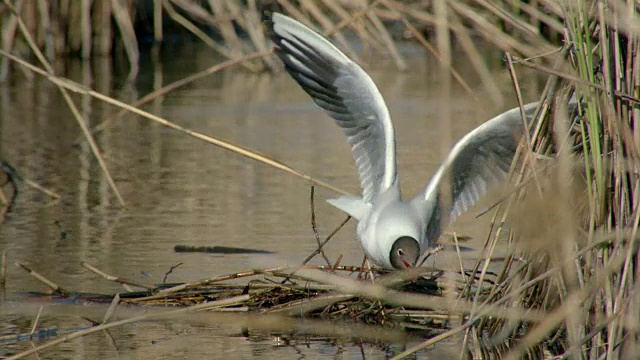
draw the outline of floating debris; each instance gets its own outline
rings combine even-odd
[[[176,252],[197,252],[204,253],[227,254],[273,254],[274,252],[265,250],[233,247],[223,246],[201,246],[179,245],[175,245],[174,250]]]

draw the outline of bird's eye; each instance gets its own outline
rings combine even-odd
[[[398,249],[398,255],[400,256],[404,256],[404,251],[402,249]]]

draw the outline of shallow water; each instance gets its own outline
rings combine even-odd
[[[44,286],[13,263],[24,262],[67,289],[84,292],[115,293],[123,288],[86,271],[79,263],[86,261],[106,272],[144,283],[161,283],[169,268],[182,262],[168,277],[167,282],[183,282],[251,269],[298,263],[315,249],[315,239],[310,225],[309,184],[291,175],[129,114],[95,137],[110,171],[128,206],[121,210],[86,142],[72,116],[55,87],[39,77],[29,82],[17,70],[13,79],[0,87],[0,158],[15,166],[22,175],[62,195],[58,202],[23,184],[16,202],[0,226],[0,250],[6,250],[9,264],[6,289],[0,309],[0,335],[29,332],[38,307],[44,305],[41,327],[55,326],[62,330],[89,326],[77,316],[83,314],[83,306],[62,315],[50,301],[25,300],[24,291],[45,291]],[[236,69],[225,71],[173,92],[143,108],[185,127],[255,149],[305,173],[357,194],[359,185],[350,152],[338,128],[319,110],[286,74],[250,74]],[[505,96],[505,104],[499,109],[488,101],[477,102],[455,85],[448,103],[442,101],[441,72],[434,59],[418,48],[406,47],[410,70],[402,74],[377,55],[362,55],[369,72],[385,97],[396,126],[399,169],[405,196],[413,196],[436,169],[450,143],[501,110],[515,106],[507,71],[496,65],[494,75]],[[309,339],[288,342],[271,335],[243,336],[239,325],[203,323],[186,318],[181,320],[144,322],[118,328],[112,332],[117,347],[103,334],[94,334],[44,352],[41,358],[207,358],[224,354],[239,358],[262,357],[293,357],[376,358],[386,356],[397,350],[345,340],[330,341]],[[128,84],[120,73],[125,66],[102,59],[89,64],[69,63],[63,71],[70,78],[128,103],[148,92],[220,61],[206,48],[190,45],[165,51],[160,63],[145,58],[137,84]],[[362,253],[352,223],[327,245],[327,255],[333,260],[343,254],[343,264],[360,264]],[[199,246],[221,245],[274,251],[274,255],[217,255],[173,252],[175,244]],[[336,195],[328,190],[316,189],[316,213],[320,235],[327,235],[345,216],[322,200]],[[73,95],[77,105],[91,127],[118,110],[91,99]],[[466,246],[479,249],[487,230],[486,220],[463,216],[451,229],[474,237]],[[484,91],[463,56],[457,56],[457,67],[481,98]],[[535,99],[542,87],[541,81],[521,73],[526,99]],[[24,342],[0,346],[0,357],[32,346]],[[444,127],[438,117],[445,105],[450,105],[453,122]],[[448,254],[438,254],[438,267],[458,266]],[[439,347],[418,353],[420,357],[435,357],[448,348]],[[478,253],[469,251],[463,255],[472,262]]]

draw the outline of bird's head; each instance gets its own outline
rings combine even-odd
[[[401,236],[393,244],[389,255],[391,264],[395,269],[407,269],[416,266],[420,253],[420,246],[415,238],[408,236]]]

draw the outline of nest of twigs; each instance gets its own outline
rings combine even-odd
[[[442,272],[433,271],[400,275],[382,270],[369,269],[365,272],[360,267],[352,266],[329,267],[325,266],[308,266],[297,271],[284,268],[250,271],[219,276],[214,278],[186,283],[165,283],[151,286],[107,274],[87,263],[83,263],[84,267],[108,280],[120,283],[128,290],[115,294],[81,293],[62,288],[25,265],[18,264],[36,278],[51,288],[49,292],[31,292],[30,296],[49,297],[55,300],[70,299],[84,303],[110,303],[116,298],[122,304],[161,307],[187,307],[209,303],[213,304],[231,299],[239,299],[214,308],[219,311],[241,312],[351,321],[367,324],[397,327],[409,330],[430,332],[446,327],[451,314],[437,309],[428,309],[424,306],[414,307],[399,305],[396,300],[386,301],[377,296],[363,296],[362,291],[357,289],[351,295],[335,282],[342,280],[366,286],[378,286],[398,294],[434,297],[441,297],[443,293]],[[327,281],[317,280],[318,274],[328,276]],[[316,275],[308,276],[307,271],[312,271]],[[145,289],[140,291],[133,287]]]

